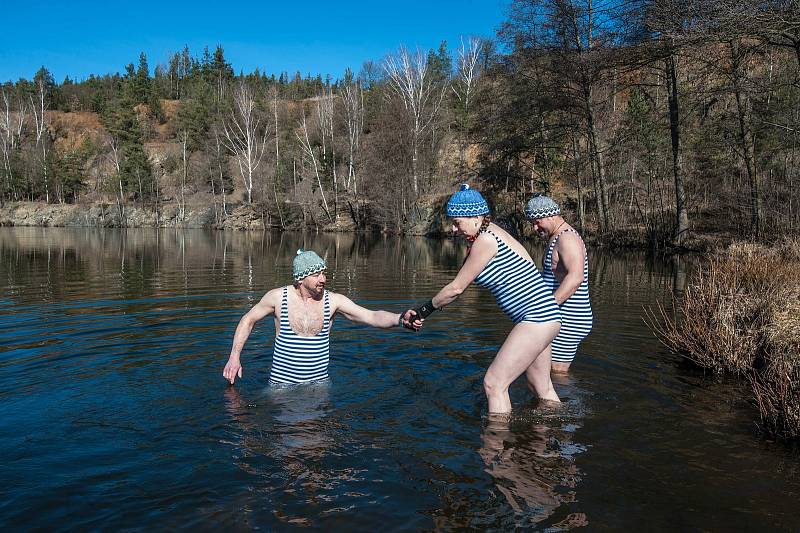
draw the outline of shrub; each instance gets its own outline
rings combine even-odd
[[[735,243],[723,253],[711,258],[697,269],[685,293],[673,301],[673,314],[660,307],[661,321],[651,315],[649,322],[659,338],[667,347],[701,367],[719,373],[733,373],[748,377],[761,418],[761,426],[764,431],[780,438],[793,439],[800,437],[800,241],[789,239],[773,249],[751,243]]]

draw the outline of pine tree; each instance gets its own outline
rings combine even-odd
[[[146,56],[144,52],[141,52],[139,59],[139,64],[134,77],[132,92],[135,103],[148,103],[151,91],[150,86],[149,68]]]
[[[430,50],[427,59],[429,68],[435,84],[443,84],[449,81],[451,77],[453,69],[452,59],[447,49],[447,42],[442,40],[437,51]]]
[[[109,102],[102,117],[102,121],[107,131],[115,140],[119,148],[120,160],[120,173],[118,177],[122,185],[123,192],[134,192],[140,197],[151,190],[152,180],[152,169],[144,149],[141,131],[136,115],[133,108],[134,102],[124,97]]]
[[[48,69],[43,66],[35,73],[33,80],[33,90],[30,92],[35,92],[37,86],[38,87],[39,82],[43,83],[46,96],[46,106],[50,109],[57,109],[61,108],[63,104],[61,91],[53,76]]]
[[[186,132],[187,136],[187,148],[191,151],[195,151],[201,149],[205,141],[208,134],[211,122],[210,112],[212,105],[207,93],[201,93],[199,98],[194,98],[182,100],[175,117],[176,129],[179,132]]]
[[[225,95],[225,89],[234,78],[234,73],[231,65],[225,60],[223,48],[217,44],[213,57],[213,61],[211,67],[212,74],[214,79],[216,102],[218,103],[222,101]]]

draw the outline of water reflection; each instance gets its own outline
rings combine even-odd
[[[517,517],[517,526],[531,526],[553,518],[555,513],[565,504],[577,501],[576,488],[581,479],[581,474],[576,465],[574,456],[586,448],[574,443],[574,432],[578,427],[568,414],[570,405],[560,406],[544,402],[534,409],[523,409],[510,416],[488,415],[483,427],[479,453],[486,466],[486,470],[494,479],[494,487],[499,494],[495,496],[509,505]],[[551,525],[560,529],[587,525],[588,521],[584,513],[572,513]]]
[[[260,391],[253,402],[246,402],[237,387],[227,386],[224,393],[225,406],[234,428],[234,437],[226,443],[234,449],[234,462],[242,471],[252,477],[250,482],[257,491],[267,496],[261,504],[281,523],[310,526],[315,523],[315,518],[324,512],[332,512],[326,507],[337,500],[336,491],[342,483],[354,479],[352,468],[337,469],[329,467],[328,460],[336,447],[342,445],[342,424],[333,417],[330,380],[315,383],[286,386],[270,386]]]
[[[685,292],[688,277],[690,257],[679,255],[675,255],[670,258],[673,268],[673,292],[676,297],[681,295]]]
[[[237,387],[228,386],[224,391],[226,408],[231,418],[241,429],[241,442],[237,444],[245,457],[258,454],[281,460],[289,469],[295,463],[322,458],[334,443],[333,426],[329,416],[331,412],[330,395],[330,380],[313,383],[279,387],[270,385],[262,394],[257,403],[245,404]]]
[[[371,308],[397,309],[427,298],[455,275],[464,257],[464,245],[457,241],[344,234],[238,233],[195,230],[111,230],[40,228],[0,228],[0,456],[0,485],[7,490],[0,522],[19,529],[120,529],[209,527],[210,523],[230,530],[281,529],[297,524],[327,530],[565,529],[585,524],[596,530],[734,529],[797,529],[798,519],[791,510],[798,491],[796,453],[760,443],[752,434],[752,405],[728,400],[741,384],[713,383],[677,364],[642,324],[643,308],[668,301],[684,283],[692,258],[671,261],[636,253],[590,250],[591,293],[596,312],[596,327],[582,345],[571,373],[554,382],[567,411],[552,412],[524,404],[531,396],[521,381],[512,389],[515,415],[505,426],[483,420],[486,406],[480,380],[511,326],[486,292],[473,287],[417,335],[398,329],[374,333],[344,320],[337,324],[332,338],[331,386],[286,393],[266,389],[275,326],[264,321],[247,344],[245,380],[230,389],[220,375],[237,320],[265,291],[291,281],[291,261],[297,247],[316,249],[330,263],[329,287]]]
[[[291,281],[291,261],[298,248],[314,249],[329,262],[329,284],[332,290],[356,297],[363,292],[375,293],[366,283],[378,288],[390,285],[393,292],[402,293],[408,302],[426,298],[459,269],[465,254],[464,245],[456,240],[417,238],[406,239],[348,234],[233,233],[198,230],[175,230],[52,228],[0,228],[0,269],[8,286],[7,297],[20,301],[27,299],[50,302],[62,301],[75,293],[90,293],[124,299],[210,293],[247,292],[245,305],[251,304],[266,289]],[[676,258],[673,265],[644,254],[608,252],[593,249],[590,254],[590,281],[593,304],[599,306],[598,318],[602,317],[604,304],[639,300],[642,287],[665,294],[683,290],[688,269],[685,258]],[[481,317],[475,305],[492,301],[490,295],[476,288],[467,292],[460,303],[447,310],[468,319]],[[537,243],[525,243],[534,258],[542,255]]]

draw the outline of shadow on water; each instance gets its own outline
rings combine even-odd
[[[741,384],[706,377],[683,366],[656,341],[643,322],[643,309],[665,303],[683,291],[695,259],[590,250],[590,287],[595,317],[594,329],[582,345],[569,375],[553,378],[565,405],[554,410],[534,403],[523,382],[512,385],[513,416],[505,422],[487,418],[481,379],[511,327],[487,292],[471,287],[455,304],[434,316],[417,336],[401,329],[373,330],[336,318],[332,332],[330,383],[289,390],[267,388],[274,327],[268,320],[258,324],[243,354],[244,378],[231,388],[220,377],[237,321],[268,289],[289,283],[291,261],[298,247],[314,249],[329,261],[329,287],[368,307],[399,311],[428,298],[454,277],[464,258],[464,245],[452,240],[338,234],[242,233],[178,230],[112,230],[0,227],[0,482],[0,522],[11,528],[60,530],[107,529],[284,529],[294,526],[325,530],[406,530],[521,529],[554,531],[585,526],[590,530],[758,529],[797,530],[800,522],[791,510],[800,492],[796,451],[761,441],[753,430],[754,409],[744,398]],[[541,246],[527,243],[534,259],[541,258]]]

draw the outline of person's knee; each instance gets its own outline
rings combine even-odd
[[[488,372],[484,377],[483,384],[484,390],[487,396],[504,393],[508,388],[508,383],[498,378],[498,376],[491,372]]]

